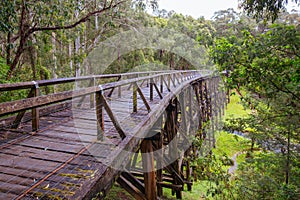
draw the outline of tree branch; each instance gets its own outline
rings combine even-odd
[[[86,22],[90,17],[103,12],[110,9],[114,8],[123,3],[127,1],[125,0],[121,1],[116,3],[117,4],[112,5],[113,1],[111,2],[109,6],[105,7],[100,10],[99,10],[92,12],[89,13],[85,16],[79,20],[72,24],[66,26],[62,26],[46,27],[34,27],[30,29],[30,33],[36,32],[39,31],[43,31],[52,30],[52,31],[64,29],[70,29],[74,28],[80,24]]]

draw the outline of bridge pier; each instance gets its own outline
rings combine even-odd
[[[176,98],[171,101],[170,102],[166,110],[167,115],[165,124],[164,129],[169,147],[169,151],[168,155],[169,159],[172,163],[171,162],[170,166],[172,170],[171,174],[173,178],[173,185],[176,187],[172,187],[172,194],[176,194],[176,198],[178,199],[182,199],[183,181],[180,176],[181,172],[181,167],[179,166],[178,145],[177,137],[178,129],[178,101]],[[181,186],[182,188],[179,187]]]
[[[142,162],[144,173],[144,179],[145,195],[148,200],[153,200],[157,199],[156,184],[156,179],[154,161],[154,157],[153,152],[152,141],[148,139],[144,139],[141,144]]]

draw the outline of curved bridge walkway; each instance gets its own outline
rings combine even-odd
[[[28,92],[27,98],[13,101],[0,103],[0,199],[90,199],[94,197],[101,199],[105,197],[112,185],[117,182],[137,199],[156,199],[162,195],[162,188],[170,188],[177,198],[182,198],[181,193],[185,184],[190,191],[192,184],[193,169],[190,165],[190,158],[199,156],[209,150],[214,144],[214,132],[218,127],[218,122],[224,108],[225,96],[220,89],[220,77],[209,71],[158,71],[152,72],[119,74],[37,81],[9,84],[0,84],[0,90],[1,94]],[[201,149],[194,145],[195,140],[204,141]]]

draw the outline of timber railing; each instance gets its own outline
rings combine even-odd
[[[27,110],[31,110],[32,116],[32,131],[37,131],[39,128],[39,123],[40,119],[39,114],[39,108],[49,105],[81,97],[77,105],[80,106],[86,96],[90,94],[90,107],[94,107],[94,101],[97,105],[96,110],[97,115],[100,126],[103,130],[103,123],[101,123],[102,110],[104,107],[109,115],[110,111],[104,96],[110,97],[115,89],[118,89],[118,97],[121,97],[122,93],[121,87],[128,85],[128,89],[133,88],[133,112],[136,112],[137,108],[137,94],[139,94],[149,112],[150,112],[150,108],[140,88],[141,85],[146,84],[150,90],[150,101],[153,100],[153,91],[155,90],[162,99],[161,93],[163,92],[163,85],[167,86],[169,91],[172,84],[174,87],[184,80],[189,79],[198,75],[210,74],[212,72],[204,70],[200,71],[196,70],[188,70],[186,71],[164,71],[138,72],[119,74],[109,74],[89,76],[69,78],[64,78],[48,80],[43,80],[28,82],[5,84],[0,84],[0,92],[26,89],[30,89],[30,91],[26,98],[9,102],[0,103],[0,117],[6,116],[14,113],[18,113],[12,124],[12,128],[17,128],[21,122],[24,115]],[[69,91],[59,92],[41,96],[40,93],[40,87],[56,85],[68,83],[79,83],[83,81],[89,81],[87,87],[80,89],[76,89]],[[108,80],[111,79],[115,79],[114,82],[103,83],[102,85],[98,85],[97,80]],[[124,134],[120,133],[121,137],[125,137]],[[118,130],[118,124],[115,124],[115,125]],[[159,89],[157,85],[161,85]]]

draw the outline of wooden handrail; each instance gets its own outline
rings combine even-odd
[[[153,79],[162,76],[167,76],[170,74],[177,74],[182,72],[180,70],[179,72],[165,73],[149,76],[138,78],[129,79],[116,82],[108,83],[101,85],[101,87],[97,86],[94,86],[78,90],[61,92],[53,94],[42,96],[33,97],[25,99],[8,102],[2,103],[0,105],[0,116],[17,112],[23,110],[39,107],[51,104],[56,103],[89,94],[94,93],[101,90],[105,91],[111,89],[126,85],[131,84],[148,79]],[[199,71],[190,71],[192,73],[197,72]]]
[[[88,95],[92,96],[100,92],[104,94],[103,92],[110,90],[109,94],[111,94],[114,89],[119,89],[119,97],[121,87],[127,85],[134,85],[137,89],[139,81],[143,83],[150,81],[150,97],[151,95],[150,102],[153,98],[153,87],[161,98],[160,91],[159,89],[153,80],[161,80],[167,87],[170,91],[170,80],[173,84],[174,87],[185,79],[189,79],[198,75],[200,80],[213,74],[208,71],[189,70],[187,71],[168,71],[163,73],[163,71],[157,72],[142,72],[122,74],[116,74],[102,75],[87,77],[72,78],[49,80],[36,81],[12,84],[2,84],[2,92],[3,91],[22,89],[29,87],[33,91],[35,95],[30,95],[24,99],[8,102],[0,103],[0,117],[19,112],[19,113],[14,122],[14,128],[18,127],[26,110],[32,109],[33,118],[32,121],[33,131],[38,130],[39,128],[39,117],[38,108],[52,104],[61,102]],[[95,78],[117,78],[118,78],[116,82],[112,82],[97,86],[93,85],[90,85],[86,88],[71,91],[67,91],[40,96],[38,96],[38,89],[41,85],[44,86],[54,84],[58,84],[70,82],[77,80],[95,80]],[[132,76],[137,77],[123,80],[119,80],[123,77],[128,77]],[[144,102],[147,107],[147,103],[144,98]],[[149,112],[151,108],[147,108]]]
[[[40,86],[45,86],[61,84],[73,82],[77,81],[81,81],[93,79],[96,78],[94,79],[117,78],[121,76],[119,75],[98,75],[96,76],[89,76],[79,77],[63,78],[46,80],[42,80],[34,81]],[[10,91],[24,89],[28,89],[34,87],[35,84],[33,80],[32,82],[24,82],[16,83],[4,84],[0,84],[0,91]]]
[[[101,79],[118,78],[129,77],[133,75],[139,75],[137,76],[148,75],[152,74],[165,73],[169,71],[150,71],[148,72],[134,72],[130,73],[112,74],[95,75],[91,76],[85,76],[77,77],[63,78],[44,80],[30,81],[26,82],[12,83],[4,84],[0,84],[0,92],[3,91],[10,91],[24,89],[29,89],[35,86],[35,82],[36,83],[40,86],[45,86],[61,84],[79,81],[82,81],[94,79]],[[170,70],[170,72],[174,71],[175,70]]]

